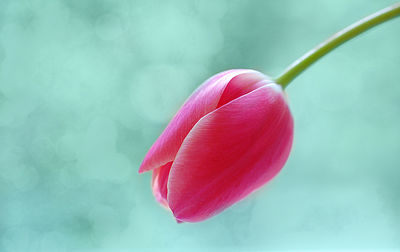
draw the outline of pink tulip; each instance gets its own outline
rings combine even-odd
[[[150,149],[140,167],[139,172],[153,170],[152,183],[153,192],[157,201],[170,210],[178,221],[191,222],[197,222],[209,218],[242,199],[269,181],[281,170],[287,159],[291,148],[293,136],[293,119],[289,109],[285,95],[280,85],[276,84],[266,76],[254,70],[229,70],[213,76],[200,86],[188,99],[174,117],[163,132]]]

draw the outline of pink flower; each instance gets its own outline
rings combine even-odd
[[[240,200],[269,181],[279,172],[286,162],[291,148],[293,136],[293,119],[289,109],[285,95],[280,85],[276,84],[266,76],[254,70],[238,70],[234,69],[220,73],[210,78],[193,93],[177,113],[150,149],[140,167],[139,172],[153,170],[152,183],[153,192],[158,202],[167,208],[171,210],[177,220],[187,222],[198,222],[211,217]]]

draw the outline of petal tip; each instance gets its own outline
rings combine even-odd
[[[143,164],[141,164],[138,170],[139,175],[140,174],[143,173],[147,171],[147,168],[146,170]]]

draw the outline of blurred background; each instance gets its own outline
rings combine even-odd
[[[400,18],[382,25],[351,41],[324,58],[295,80],[287,89],[295,122],[295,141],[291,155],[282,172],[268,185],[216,217],[198,224],[177,224],[169,213],[155,202],[150,189],[150,173],[138,175],[137,170],[146,152],[190,93],[207,78],[216,73],[230,68],[253,68],[275,77],[291,62],[341,28],[392,3],[384,0],[237,1],[209,0],[183,1],[73,0],[28,0],[16,1],[0,0],[0,251],[190,251],[294,251],[298,250],[329,251],[400,251],[400,70]]]

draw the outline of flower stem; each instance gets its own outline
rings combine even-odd
[[[337,47],[362,33],[371,28],[400,15],[400,2],[399,2],[366,17],[351,25],[336,33],[325,41],[315,47],[293,63],[279,76],[274,80],[284,88],[286,88],[290,82],[311,65],[319,59]]]

